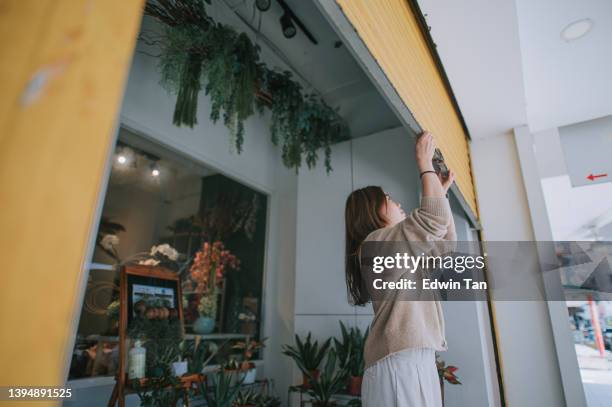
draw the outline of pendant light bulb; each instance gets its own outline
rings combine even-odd
[[[156,178],[160,176],[160,172],[159,165],[156,163],[155,163],[151,165],[151,175]]]

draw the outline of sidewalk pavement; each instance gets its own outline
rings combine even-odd
[[[605,357],[601,357],[597,350],[582,344],[575,344],[576,351],[588,407],[609,407],[612,399],[612,352],[606,351]]]

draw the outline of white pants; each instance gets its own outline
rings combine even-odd
[[[407,349],[390,355],[371,366],[365,370],[362,385],[362,399],[363,407],[442,407],[439,379],[435,362],[435,351],[431,349]]]

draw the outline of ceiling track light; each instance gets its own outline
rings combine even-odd
[[[262,12],[265,12],[269,10],[271,6],[272,0],[255,0],[255,5],[258,10]]]
[[[290,15],[286,10],[281,17],[280,22],[283,34],[287,39],[292,38],[296,35],[297,31],[296,27],[295,26],[292,21],[292,19]]]
[[[284,0],[277,0],[277,3],[280,5],[284,12],[280,20],[281,25],[283,33],[286,38],[291,38],[295,36],[297,32],[297,27],[296,29],[295,24],[313,44],[317,46],[318,42],[312,34],[286,3]]]
[[[117,164],[121,166],[127,166],[133,164],[134,158],[134,154],[133,150],[125,145],[118,143],[116,150],[115,159]]]

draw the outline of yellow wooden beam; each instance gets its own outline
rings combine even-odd
[[[0,127],[0,247],[2,294],[0,298],[0,385],[63,385],[73,332],[75,310],[80,309],[82,298],[77,298],[84,274],[85,253],[94,225],[94,218],[106,162],[112,143],[117,116],[143,10],[143,0],[1,0],[0,5]]]
[[[433,133],[447,165],[456,173],[456,183],[473,212],[478,215],[476,197],[472,178],[470,156],[468,141],[459,117],[417,20],[406,0],[336,0],[338,4],[390,81],[399,95],[421,127]]]

